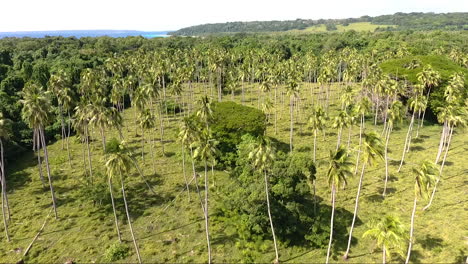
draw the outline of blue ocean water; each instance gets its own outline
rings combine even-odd
[[[0,32],[0,38],[11,37],[15,37],[20,38],[24,37],[37,38],[42,38],[48,36],[77,37],[75,38],[90,37],[94,37],[107,36],[117,38],[121,37],[136,36],[141,36],[146,38],[165,37],[170,36],[166,34],[170,31],[146,31],[124,30],[63,30],[61,31],[28,31],[6,32]]]

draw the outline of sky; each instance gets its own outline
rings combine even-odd
[[[176,30],[184,27],[208,23],[219,23],[233,21],[279,20],[340,18],[359,17],[365,15],[375,16],[400,12],[434,12],[438,13],[455,12],[468,12],[468,0],[320,0],[228,0],[83,0],[0,0],[0,32],[25,31],[111,29],[154,31]]]

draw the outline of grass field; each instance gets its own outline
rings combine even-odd
[[[381,28],[392,27],[397,27],[393,25],[378,25],[372,24],[369,22],[357,22],[355,23],[349,23],[351,24],[345,26],[340,24],[336,26],[338,30],[329,32],[344,32],[352,30],[360,32],[368,31],[369,32],[373,32],[376,28],[381,27]],[[291,30],[287,32],[298,33],[319,33],[328,32],[325,24],[322,24],[318,25],[312,26],[302,30]]]
[[[135,136],[133,109],[127,109],[124,114],[125,123],[124,136],[144,169],[145,175],[154,187],[156,194],[151,194],[136,173],[127,184],[128,202],[143,262],[205,262],[207,258],[203,216],[194,192],[190,203],[183,191],[184,183],[181,164],[180,145],[175,141],[181,116],[170,116],[166,120],[166,156],[162,156],[160,144],[156,143],[156,173],[152,168],[148,144],[145,150],[146,164],[142,163],[139,153],[141,136]],[[82,263],[106,262],[105,254],[107,249],[117,241],[112,212],[110,205],[93,204],[82,191],[85,182],[83,172],[83,147],[73,137],[71,147],[73,159],[71,168],[68,164],[66,151],[61,150],[61,140],[49,146],[50,160],[58,203],[59,221],[50,217],[44,230],[25,259],[27,262],[62,263],[69,259]],[[412,255],[412,263],[435,263],[462,262],[468,251],[468,220],[466,187],[468,139],[466,130],[456,129],[442,179],[432,206],[428,211],[422,212],[425,201],[420,201],[416,215],[415,230],[415,242]],[[390,145],[390,172],[389,195],[383,200],[381,194],[384,176],[384,165],[381,161],[366,170],[360,204],[359,223],[353,234],[357,242],[351,249],[349,263],[380,262],[382,253],[373,241],[361,238],[368,221],[386,214],[395,214],[409,228],[414,191],[414,181],[410,170],[424,159],[434,160],[441,130],[441,126],[425,122],[418,139],[414,139],[405,165],[400,173],[396,173],[407,129],[407,122],[396,127],[392,135]],[[7,243],[3,235],[3,224],[0,228],[0,262],[14,262],[20,259],[24,251],[42,225],[51,208],[50,191],[42,188],[37,169],[37,160],[33,154],[27,154],[7,167],[8,192],[12,216],[10,227],[12,242]],[[329,150],[336,146],[336,130],[327,127],[325,138],[318,137],[318,193],[324,205],[330,205],[330,191],[325,178],[326,160]],[[301,114],[297,115],[294,138],[295,150],[311,153],[313,138],[304,123],[310,109],[311,96],[308,88],[312,85],[315,95],[318,90],[315,84],[304,84],[301,95],[304,107]],[[235,239],[228,237],[222,232],[223,227],[213,223],[211,227],[213,262],[239,262],[240,254],[235,246]],[[280,243],[279,248],[281,261],[290,263],[325,262],[326,250],[307,247],[286,247]],[[288,101],[285,97],[285,103],[278,104],[279,111],[278,135],[274,135],[274,125],[269,125],[267,134],[289,143],[289,114]],[[104,182],[105,172],[99,132],[94,130],[92,146],[92,159],[95,179]],[[353,213],[358,177],[350,179],[347,189],[338,191],[336,204],[338,208]],[[116,194],[119,219],[124,240],[131,254],[120,262],[137,262],[126,223],[121,196]],[[215,171],[216,185],[211,191],[210,208],[214,207],[223,185],[228,185],[231,180],[225,171]],[[333,262],[340,262],[347,241],[339,241],[334,249]],[[274,258],[273,244],[270,249],[257,262],[271,263]],[[332,118],[336,110],[336,102],[339,86],[334,84],[335,96],[330,109]],[[368,117],[365,130],[382,131],[382,125],[374,126]],[[257,107],[256,92],[247,94],[248,104]],[[355,148],[358,142],[356,125],[352,130],[351,147]],[[347,139],[347,131],[343,131],[343,145]],[[160,133],[156,130],[153,134],[158,138]],[[241,97],[237,94],[234,101],[239,101]],[[223,100],[229,100],[231,95],[226,95]],[[186,170],[191,170],[189,161]],[[393,261],[402,261],[394,256]]]

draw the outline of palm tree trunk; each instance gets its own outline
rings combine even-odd
[[[410,123],[407,133],[405,141],[405,144],[403,150],[402,158],[398,169],[397,172],[400,172],[401,168],[403,164],[406,151],[407,147],[407,145],[410,143],[408,142],[410,139],[410,134],[412,131],[412,127],[414,122],[414,118],[415,112],[413,111],[412,117]]]
[[[353,229],[354,229],[355,221],[357,216],[359,201],[363,178],[365,170],[366,164],[367,163],[363,163],[359,182],[358,186],[357,193],[355,201],[355,205],[353,218],[350,230],[347,248],[344,258],[345,260],[348,259],[349,252],[351,244]]]
[[[409,262],[412,246],[413,235],[414,227],[414,220],[417,203],[417,195],[415,195],[415,196],[412,213],[411,220],[410,233],[409,244],[408,248],[407,257],[405,263],[406,264],[410,263]]]
[[[92,165],[91,158],[91,154],[89,140],[89,134],[88,127],[86,124],[85,133],[85,138],[87,150],[88,162],[89,167],[88,167],[90,175],[90,179],[91,183],[93,182]]]
[[[0,167],[1,171],[0,172],[0,180],[3,185],[3,197],[5,200],[5,206],[7,209],[7,219],[10,220],[11,218],[11,216],[9,204],[7,193],[6,178],[6,174],[4,156],[4,152],[3,143],[0,137],[0,155],[1,153],[0,162],[1,166]]]
[[[275,259],[274,263],[279,263],[279,257],[278,250],[274,228],[271,213],[269,196],[268,181],[267,173],[265,169],[264,172],[265,190],[267,202],[267,207],[270,225],[272,232],[273,239],[275,251]]]
[[[114,216],[115,223],[116,227],[117,235],[118,233],[118,238],[119,242],[122,242],[120,228],[119,230],[118,220],[116,212],[116,210],[113,193],[112,190],[112,179],[110,176],[108,180],[109,189],[111,200]]]
[[[347,147],[349,150],[351,139],[351,133],[352,125],[350,124],[348,128],[348,134]]]
[[[41,128],[40,126],[39,131],[41,137],[42,145],[44,153],[44,157],[47,171],[49,183],[52,199],[53,207],[54,211],[55,219],[58,219],[56,204],[56,200],[53,186],[52,181],[51,173],[49,163],[48,157],[48,153],[45,139],[44,132],[42,126]]]
[[[68,119],[67,126],[68,132],[67,130],[66,144],[68,159],[70,167],[70,168],[72,167],[71,158],[71,154],[69,144],[70,132],[71,134],[70,128],[71,116],[70,118],[70,113],[68,110]]]
[[[388,145],[390,137],[390,135],[392,131],[392,127],[389,125],[387,128],[386,141],[384,153],[385,165],[385,176],[384,187],[383,191],[382,196],[385,197],[387,188],[388,178],[389,174],[388,165]]]
[[[10,242],[10,239],[8,231],[8,226],[6,214],[5,209],[5,207],[9,208],[8,203],[6,188],[5,165],[4,167],[4,157],[3,153],[4,153],[2,140],[0,137],[0,156],[1,154],[0,161],[0,175],[1,193],[1,197],[2,201],[1,203],[3,220],[4,224],[5,234],[8,242]]]
[[[133,229],[132,224],[129,213],[128,206],[127,202],[126,197],[123,179],[122,175],[122,171],[120,174],[121,178],[121,186],[124,203],[129,227],[131,234],[133,242],[135,248],[139,263],[141,264],[142,262],[140,254],[136,240]]]
[[[190,195],[190,191],[188,183],[186,174],[185,161],[185,151],[183,143],[181,146],[182,154],[182,164],[183,174],[187,190],[188,199],[189,203],[191,199]]]
[[[293,150],[293,122],[294,124],[293,115],[293,96],[291,96],[290,99],[290,152],[294,151]]]
[[[317,133],[317,129],[314,129],[314,145],[313,156],[313,160],[315,164],[316,161],[316,143]]]
[[[360,127],[359,138],[359,145],[357,154],[356,165],[354,174],[356,174],[358,169],[360,155],[362,144],[362,134],[364,126],[364,114],[362,114],[361,117]]]
[[[336,150],[338,150],[339,147],[341,142],[342,129],[341,125],[338,131],[338,135],[337,142]]]
[[[386,264],[386,248],[384,244],[383,249],[383,264]]]
[[[211,254],[211,248],[209,230],[209,223],[208,204],[208,199],[209,185],[208,180],[207,163],[205,159],[204,163],[205,173],[204,181],[205,179],[205,201],[204,199],[205,205],[204,204],[205,211],[204,209],[205,217],[205,226],[207,243],[208,251],[208,263],[211,264],[212,259]]]
[[[331,219],[330,230],[330,234],[328,248],[327,253],[326,264],[328,264],[331,250],[333,233],[334,216],[335,208],[335,201],[336,189],[334,185],[332,185],[332,208]]]
[[[43,188],[45,188],[45,181],[43,175],[42,168],[42,164],[40,152],[41,146],[40,141],[41,143],[40,136],[38,130],[39,129],[34,129],[33,142],[33,149],[36,151],[38,159],[38,167],[40,178],[42,185]]]
[[[275,118],[275,124],[274,122],[275,130],[275,135],[277,135],[277,118],[278,120],[277,113],[278,111],[277,110],[278,106],[277,108],[277,85],[275,85],[274,96],[274,104],[275,114],[274,112]]]
[[[443,168],[445,163],[446,159],[450,146],[451,140],[453,133],[454,125],[452,125],[451,129],[450,127],[449,137],[446,149],[442,162],[440,169],[439,176],[436,182],[435,183],[434,188],[431,194],[431,196],[429,202],[423,209],[424,210],[428,209],[431,205],[436,192],[437,186],[439,182],[442,175]]]
[[[445,120],[444,123],[442,131],[440,140],[437,154],[435,162],[437,164],[439,160],[443,150],[445,143],[446,136],[447,130],[447,120]]]

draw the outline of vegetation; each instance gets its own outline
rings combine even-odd
[[[61,262],[71,259],[77,262],[304,262],[336,262],[344,255],[350,263],[386,261],[409,262],[462,262],[466,257],[464,191],[466,137],[463,129],[467,119],[466,48],[467,32],[351,32],[304,36],[282,35],[242,35],[196,38],[141,39],[82,38],[1,39],[0,120],[2,228],[0,259],[6,262]],[[405,76],[388,69],[394,66],[416,71]]]
[[[192,36],[223,33],[274,32],[281,32],[291,30],[303,30],[312,31],[309,29],[324,26],[326,31],[343,30],[350,25],[349,29],[360,29],[365,24],[368,31],[370,29],[378,31],[407,30],[464,30],[468,27],[467,13],[448,13],[444,14],[426,13],[396,13],[392,15],[385,15],[373,17],[365,16],[358,18],[336,19],[321,19],[317,20],[305,19],[300,19],[284,21],[264,21],[242,22],[229,22],[223,23],[198,25],[180,29],[169,34],[177,36]]]

